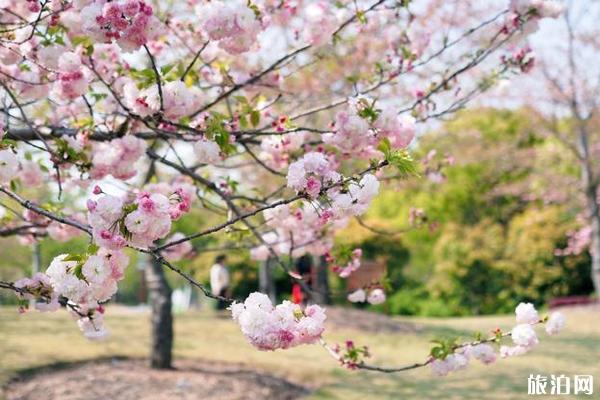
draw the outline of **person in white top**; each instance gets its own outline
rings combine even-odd
[[[226,256],[220,253],[215,260],[215,264],[211,267],[210,276],[211,291],[213,295],[226,297],[229,289],[230,281],[229,271],[225,265]],[[225,301],[219,300],[217,305],[217,309],[222,310],[226,308],[227,304]]]

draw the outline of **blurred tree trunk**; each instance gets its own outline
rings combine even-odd
[[[589,149],[589,138],[586,123],[578,117],[578,147],[580,159],[582,184],[584,188],[591,229],[590,255],[592,260],[591,271],[591,277],[597,297],[600,299],[600,211],[597,198],[599,185],[598,178],[593,172]]]
[[[315,262],[314,274],[312,278],[313,301],[318,304],[330,304],[331,302],[328,275],[328,266],[324,256],[321,256],[316,264]]]
[[[171,290],[165,276],[162,264],[152,257],[145,270],[147,286],[151,305],[151,367],[155,369],[172,369],[173,324],[171,296]]]
[[[269,258],[261,263],[259,267],[259,291],[262,293],[267,294],[273,303],[276,303],[276,293],[275,284],[273,276],[273,259]]]

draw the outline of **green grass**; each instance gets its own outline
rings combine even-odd
[[[568,326],[560,336],[549,337],[539,328],[540,345],[529,355],[500,361],[488,367],[475,362],[466,370],[444,378],[433,378],[427,368],[391,375],[362,371],[350,371],[340,368],[321,347],[316,345],[275,352],[258,352],[247,344],[235,324],[224,318],[218,318],[211,312],[197,312],[177,315],[175,321],[175,360],[185,358],[234,362],[280,376],[314,389],[309,399],[483,399],[526,399],[528,374],[590,374],[600,381],[600,326],[598,309],[574,309],[566,311]],[[109,307],[106,320],[112,332],[110,339],[103,342],[88,342],[80,334],[74,321],[64,312],[48,314],[30,313],[19,316],[14,308],[0,308],[0,384],[4,384],[18,373],[44,365],[115,356],[134,357],[146,357],[149,346],[149,326],[147,314],[115,306]],[[509,328],[513,322],[512,316],[443,319],[399,318],[416,324],[422,328],[416,334],[377,334],[348,330],[327,329],[325,338],[331,343],[352,339],[358,344],[368,344],[373,354],[372,363],[384,365],[398,365],[422,360],[428,352],[431,339],[445,335],[460,334],[479,330],[485,332],[494,327]],[[600,390],[596,381],[595,394]]]

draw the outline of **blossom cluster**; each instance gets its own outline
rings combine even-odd
[[[510,5],[510,10],[520,15],[524,15],[528,13],[532,13],[541,18],[556,18],[564,12],[564,6],[559,2],[552,0],[511,0]]]
[[[49,311],[49,312],[57,310],[60,306],[57,295],[54,291],[50,278],[46,274],[38,272],[31,278],[24,278],[17,280],[13,285],[24,292],[18,292],[17,296],[21,299],[32,300],[36,300],[35,305],[36,310],[44,312]]]
[[[362,250],[359,248],[353,250],[351,254],[350,259],[344,266],[334,265],[333,270],[335,272],[342,278],[346,278],[350,276],[354,272],[359,269],[361,265],[360,261],[362,256]]]
[[[564,5],[557,1],[553,0],[511,0],[509,6],[510,12],[507,17],[506,29],[521,29],[526,34],[534,33],[539,28],[539,20],[545,18],[558,18],[564,11]]]
[[[430,364],[431,369],[434,374],[440,376],[445,376],[451,372],[457,371],[466,368],[471,358],[478,360],[485,364],[490,364],[496,361],[496,354],[493,347],[486,343],[482,343],[473,346],[469,345],[461,349],[461,352],[457,352],[449,355],[444,359],[435,359]]]
[[[201,163],[213,165],[221,161],[221,152],[220,148],[216,142],[206,139],[202,139],[194,143],[194,151],[197,158],[197,161]]]
[[[385,302],[386,298],[385,292],[382,288],[378,287],[368,288],[365,289],[361,288],[354,291],[348,294],[347,298],[351,303],[367,302],[373,305],[381,304]]]
[[[117,292],[117,282],[123,278],[125,269],[129,262],[129,257],[120,250],[111,250],[100,248],[95,254],[75,255],[63,254],[54,258],[45,273],[38,273],[31,278],[25,278],[15,282],[15,286],[23,291],[22,298],[36,300],[35,308],[40,311],[56,311],[60,306],[59,299],[64,299],[69,308],[78,319],[78,325],[86,337],[90,339],[100,339],[109,334],[103,322],[104,309],[100,304],[107,301]]]
[[[382,139],[387,138],[393,149],[403,149],[409,146],[415,136],[415,120],[412,116],[404,115],[399,115],[393,107],[387,106],[380,110],[376,109],[374,101],[364,97],[350,99],[348,109],[340,111],[335,115],[334,131],[323,135],[323,142],[333,146],[345,155],[366,158],[373,158],[380,154],[377,150],[378,145]]]
[[[91,37],[96,41],[102,43],[109,43],[115,41],[123,50],[128,52],[135,51],[150,40],[154,39],[157,34],[157,30],[160,25],[158,20],[154,17],[152,7],[145,2],[140,0],[111,1],[97,0],[82,8],[80,12],[83,32]]]
[[[201,20],[201,24],[203,29],[211,40],[218,41],[221,48],[227,52],[234,55],[246,52],[256,43],[258,34],[262,29],[261,22],[253,10],[248,7],[248,3],[244,0],[223,1],[217,0],[204,3],[197,7],[196,12]]]
[[[340,174],[334,170],[332,161],[328,159],[326,155],[320,152],[308,152],[300,159],[292,163],[288,168],[287,181],[287,186],[295,189],[297,193],[304,192],[311,198],[317,198],[321,192],[322,187],[328,184],[332,184],[340,180]]]
[[[58,77],[53,87],[53,90],[57,98],[64,100],[73,100],[83,95],[88,90],[88,78],[86,75],[80,56],[73,52],[66,52],[59,57],[58,64]]]
[[[306,41],[310,43],[314,46],[319,46],[324,44],[331,39],[332,35],[338,27],[338,21],[335,14],[334,4],[324,1],[310,1],[303,9],[303,35]]]
[[[520,303],[515,310],[517,325],[510,331],[509,335],[513,342],[514,346],[502,345],[499,350],[499,354],[502,358],[524,354],[528,352],[539,343],[538,338],[534,329],[534,325],[545,322],[545,330],[550,335],[554,335],[560,332],[563,328],[565,324],[565,318],[561,313],[557,312],[552,313],[548,319],[542,320],[534,306],[530,303]],[[485,364],[489,364],[495,362],[498,354],[490,344],[483,342],[475,344],[471,344],[463,346],[457,346],[451,349],[451,353],[442,358],[434,358],[429,364],[433,373],[440,376],[444,376],[451,372],[466,368],[470,359],[475,359],[480,361]],[[498,339],[503,336],[500,330],[496,330],[495,334]]]
[[[341,218],[361,215],[365,213],[374,197],[378,194],[379,190],[380,184],[376,177],[372,174],[366,174],[357,182],[350,182],[345,190],[341,190],[338,186],[329,190],[328,195],[332,202],[331,210],[335,218]]]
[[[8,183],[17,176],[19,168],[19,163],[18,159],[12,150],[8,149],[3,149],[5,150],[0,150],[0,183]]]
[[[31,160],[20,160],[12,149],[8,148],[6,149],[0,149],[0,184],[4,184],[18,178],[22,184],[32,187],[40,186],[43,182],[44,178],[42,168],[38,162]]]
[[[162,109],[165,117],[171,120],[176,120],[190,114],[198,108],[201,103],[201,90],[194,86],[189,87],[183,82],[176,80],[162,85],[160,93],[158,85],[153,85],[144,89],[138,89],[137,84],[133,81],[127,82],[123,87],[123,92],[124,104],[134,113],[142,117],[153,115],[161,111],[161,93],[162,91]]]
[[[251,250],[251,257],[255,260],[266,260],[270,255],[269,247],[278,255],[287,255],[291,253],[294,258],[307,253],[317,256],[326,254],[333,244],[330,235],[323,234],[327,220],[318,214],[316,210],[307,203],[302,203],[297,208],[287,204],[268,209],[263,212],[266,225],[273,230],[263,235],[264,244],[259,245]]]
[[[168,247],[162,251],[163,256],[170,261],[179,261],[192,254],[193,250],[193,247],[189,241],[185,241]],[[176,242],[185,238],[184,234],[180,232],[176,232],[167,239],[165,240],[165,244],[169,245],[168,244]]]
[[[233,303],[230,308],[234,319],[240,326],[243,334],[251,344],[260,350],[268,350],[285,349],[299,345],[316,343],[324,330],[325,313],[323,309],[317,305],[310,305],[303,310],[297,305],[289,301],[285,301],[281,304],[274,306],[268,296],[254,291],[243,303]]]
[[[145,191],[138,194],[133,201],[129,202],[122,198],[106,194],[102,194],[97,200],[88,200],[88,222],[92,227],[94,240],[101,247],[112,249],[119,249],[128,244],[134,246],[147,248],[152,245],[154,241],[163,238],[170,232],[172,220],[177,219],[185,212],[189,211],[191,202],[190,194],[180,187],[169,196],[159,193],[152,193]]]
[[[283,135],[267,136],[261,140],[261,152],[259,155],[262,160],[268,165],[273,168],[283,168],[288,166],[290,161],[290,154],[299,149],[300,149],[305,140],[305,133],[293,133],[295,134]]]
[[[135,164],[137,160],[145,154],[147,145],[145,141],[132,135],[127,135],[121,138],[114,139],[109,142],[103,142],[95,144],[93,152],[92,165],[90,172],[90,178],[95,179],[100,179],[108,175],[112,175],[115,179],[126,180],[135,176],[137,172]]]

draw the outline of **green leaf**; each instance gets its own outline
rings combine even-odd
[[[176,65],[174,64],[169,64],[162,66],[160,69],[161,74],[164,75],[168,74],[173,68]]]
[[[357,19],[360,23],[364,24],[368,23],[367,22],[366,14],[362,11],[358,11],[356,14]]]
[[[74,262],[79,262],[83,261],[83,256],[79,254],[68,254],[67,256],[63,258],[63,261],[67,262],[76,261]]]
[[[94,243],[90,243],[87,248],[85,252],[89,255],[95,255],[99,249],[99,247],[98,245]]]
[[[83,280],[87,282],[86,278],[85,277],[82,272],[83,262],[79,262],[75,267],[73,271],[73,273],[78,279]]]
[[[257,110],[253,110],[250,115],[250,120],[253,127],[257,127],[259,125],[260,121],[260,112]]]
[[[377,147],[377,149],[383,153],[387,159],[389,155],[391,152],[391,144],[389,140],[389,138],[385,137],[380,142]]]
[[[410,154],[405,150],[391,150],[386,157],[386,159],[390,165],[394,166],[398,171],[399,175],[403,178],[414,176],[419,176],[416,163]]]

